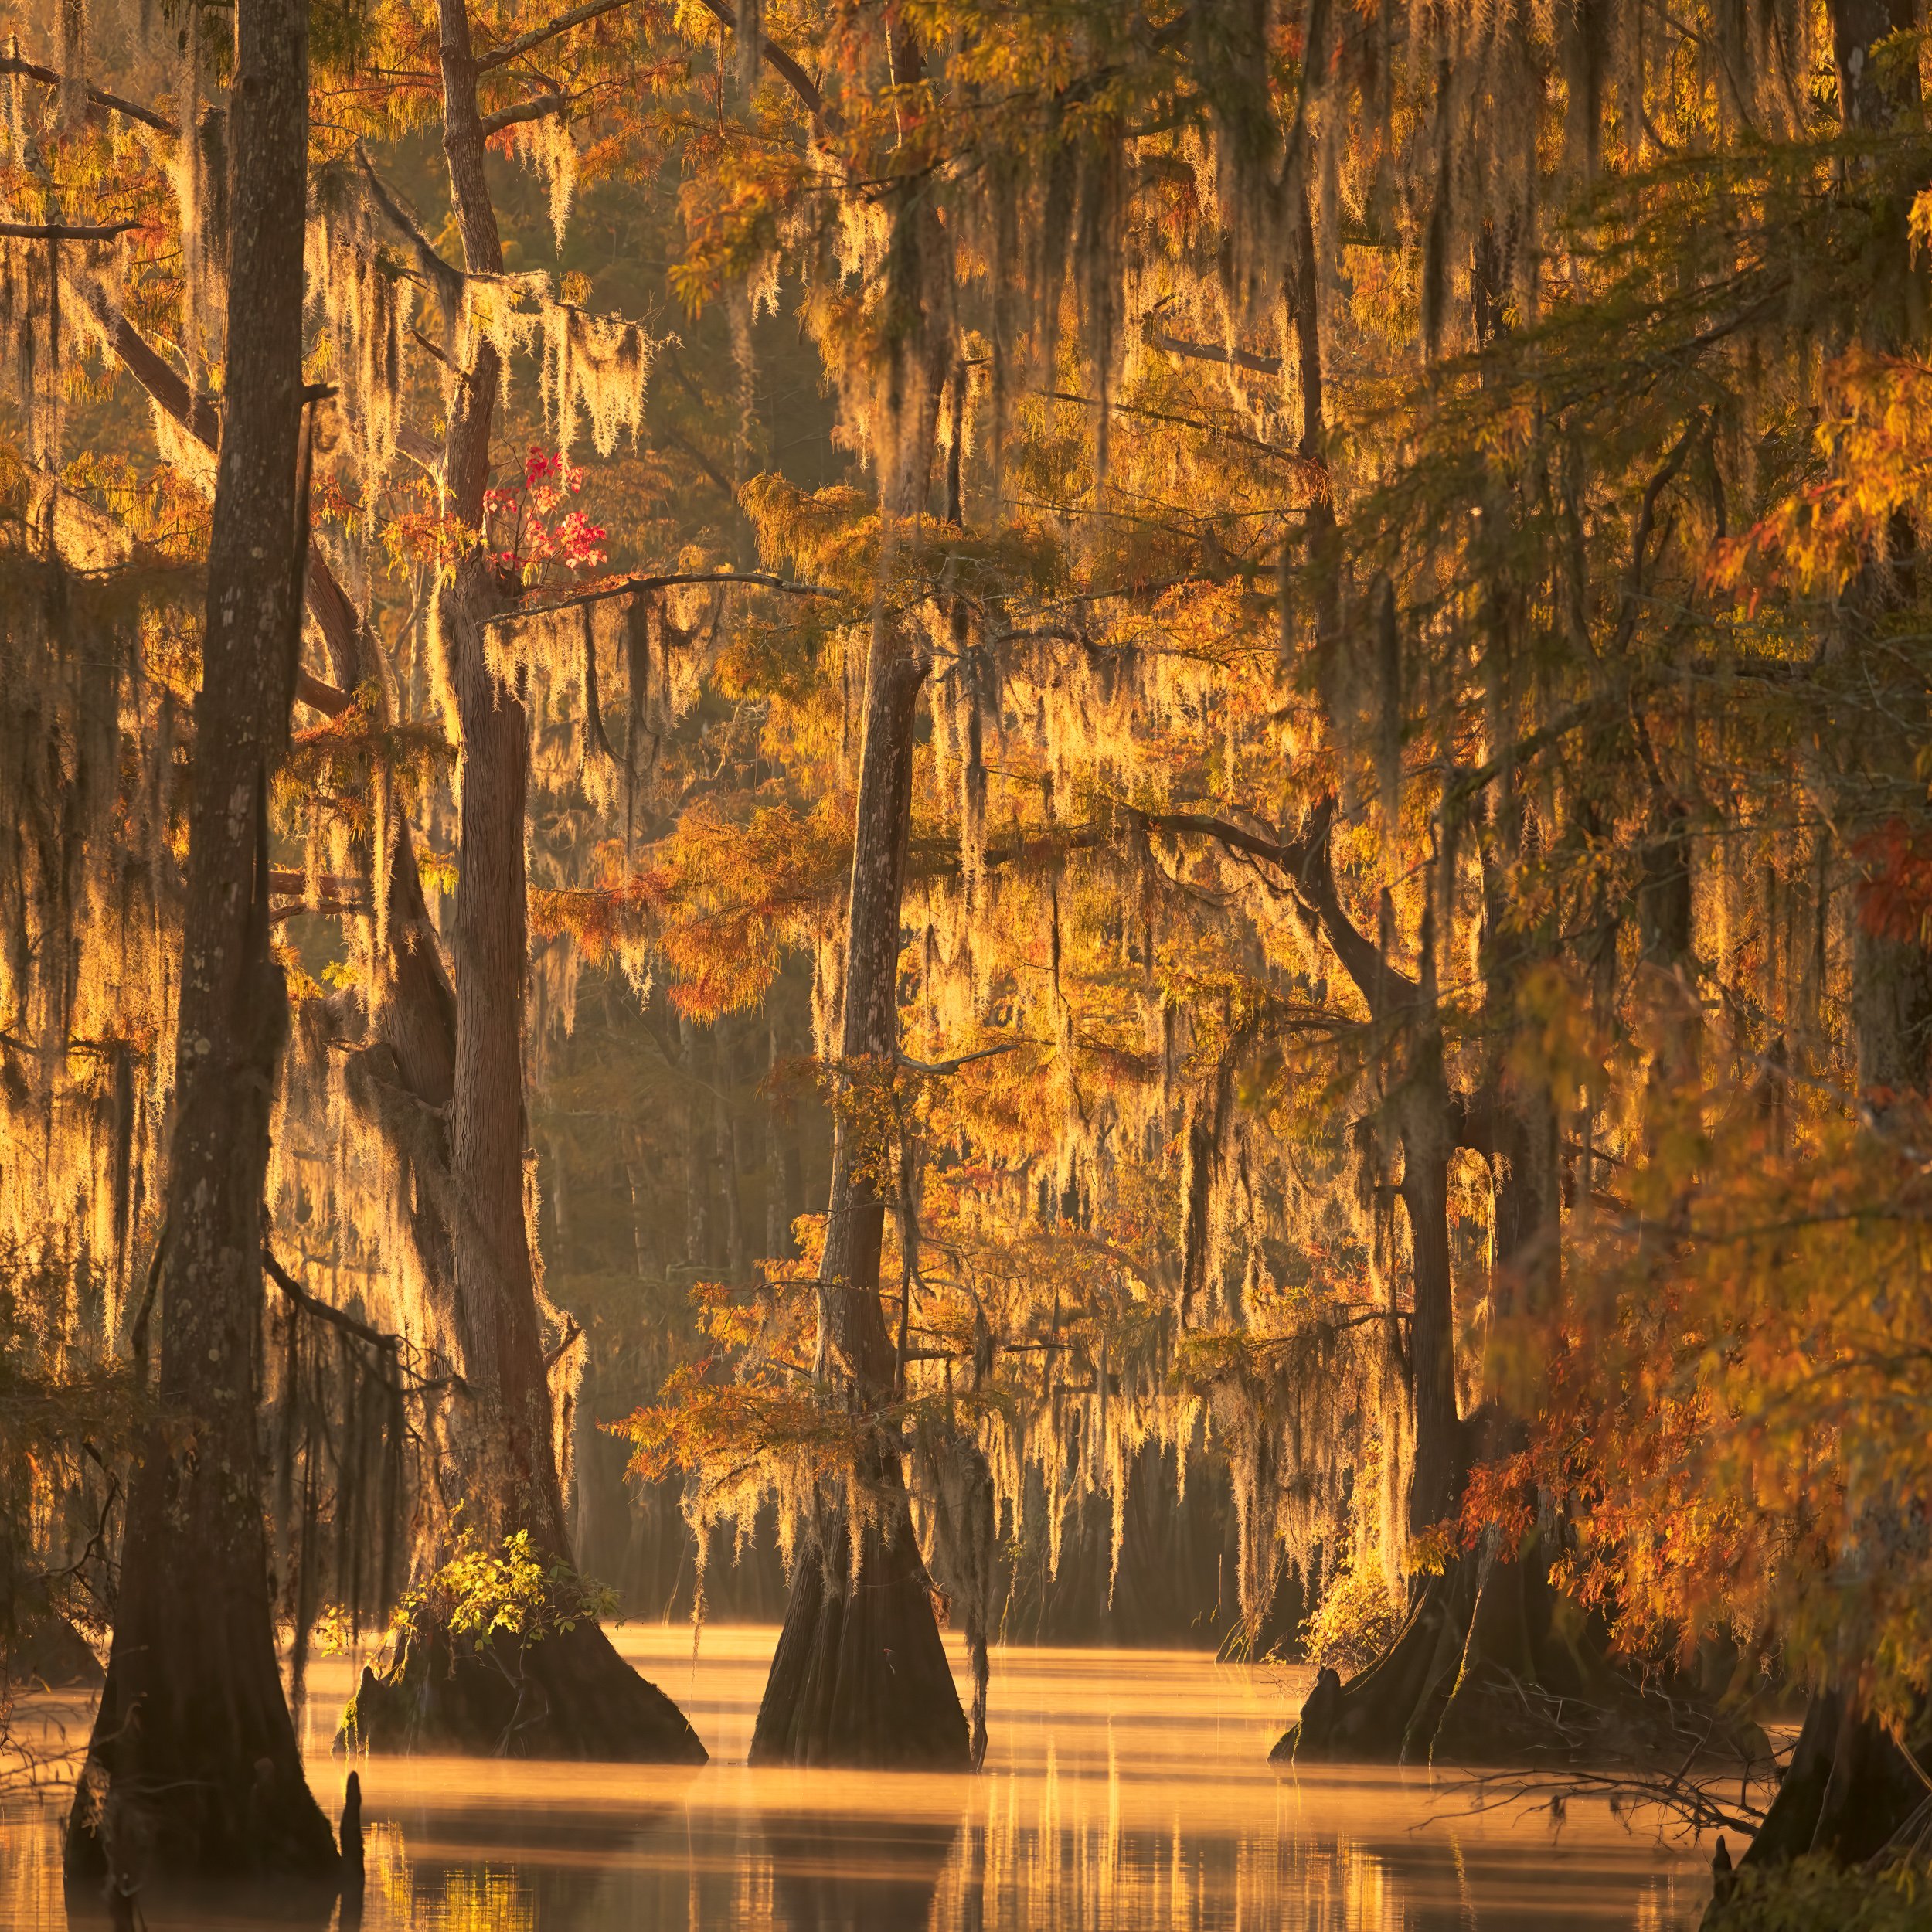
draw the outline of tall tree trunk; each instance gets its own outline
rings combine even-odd
[[[1410,1530],[1419,1535],[1453,1512],[1460,1501],[1464,1472],[1464,1429],[1459,1416],[1454,1362],[1454,1309],[1448,1220],[1449,1164],[1453,1145],[1439,1024],[1430,1012],[1416,1016],[1418,1032],[1405,1077],[1406,1087],[1400,1111],[1404,1172],[1400,1192],[1410,1233],[1413,1305],[1410,1352],[1414,1423],[1414,1448],[1408,1504]]]
[[[893,1449],[881,1440],[865,1454],[854,1479],[885,1496],[883,1509],[867,1513],[855,1563],[843,1499],[827,1500],[811,1549],[801,1550],[748,1761],[963,1768],[970,1760],[970,1736],[933,1611]],[[849,900],[842,1058],[847,1077],[869,1084],[892,1079],[897,1049],[896,994],[900,915],[913,786],[913,722],[927,663],[883,614],[876,622],[867,676],[865,729]],[[860,1417],[891,1400],[896,1359],[879,1294],[886,1202],[873,1178],[886,1165],[855,1117],[867,1109],[842,1111],[835,1133],[831,1192],[820,1283],[816,1372]]]
[[[775,1094],[766,1111],[767,1175],[767,1252],[773,1259],[795,1259],[799,1251],[793,1225],[806,1209],[804,1164],[798,1124],[792,1102],[781,1102]],[[781,1056],[779,1021],[775,1013],[770,1019],[768,1040],[767,1079],[776,1082]]]
[[[735,1081],[736,1056],[728,1019],[721,1018],[716,1027],[714,1125],[721,1185],[726,1279],[738,1284],[747,1279],[748,1252],[740,1188],[741,1135]]]
[[[1919,1766],[1932,1746],[1932,1717],[1923,1700],[1904,1740],[1907,1750],[1842,1686],[1829,1685],[1815,1690],[1792,1759],[1760,1828],[1740,1863],[1764,1868],[1816,1852],[1849,1865],[1868,1860],[1913,1818],[1925,1794]],[[1926,1093],[1932,1035],[1932,952],[1917,940],[1872,932],[1854,913],[1850,1014],[1859,1096],[1874,1124],[1883,1129],[1895,1095]],[[1912,8],[1891,0],[1833,0],[1830,9],[1842,126],[1847,134],[1883,132],[1920,95],[1916,63],[1881,73],[1872,49],[1889,32],[1917,26]],[[1861,798],[1849,783],[1838,815],[1851,828],[1884,819],[1900,799],[1922,795],[1914,753],[1923,741],[1928,694],[1922,682],[1903,682],[1889,656],[1871,678],[1884,700],[1867,713],[1860,739],[1876,795]],[[1918,292],[1909,250],[1900,247],[1873,257],[1900,264],[1879,298],[1903,291],[1903,302],[1871,300],[1860,316],[1861,332],[1870,346],[1896,352]],[[1846,602],[1842,648],[1858,648],[1874,607],[1892,598],[1868,576]],[[1719,1903],[1713,1903],[1705,1923],[1723,1923]],[[1855,1688],[1857,1659],[1847,1675]]]
[[[333,1884],[338,1857],[332,1832],[307,1786],[279,1676],[270,1607],[256,1429],[264,1198],[273,1094],[289,1024],[286,990],[270,945],[267,797],[271,770],[286,744],[296,669],[308,513],[298,474],[308,116],[307,9],[298,0],[239,0],[233,114],[235,170],[225,409],[209,549],[202,683],[195,704],[196,734],[174,1109],[160,1267],[159,1400],[172,1420],[148,1437],[132,1482],[111,1663],[67,1840],[68,1872],[128,1894],[151,1882],[267,1876]]]
[[[484,627],[504,602],[480,545],[462,552],[437,587],[436,622],[454,689],[461,738],[461,874],[452,934],[456,978],[447,1210],[456,1338],[468,1394],[452,1432],[466,1461],[467,1528],[489,1543],[522,1533],[540,1560],[568,1562],[570,1547],[526,1211],[522,1050],[527,951],[524,839],[529,766],[528,722],[520,692],[504,687],[488,665]],[[514,1687],[495,1664],[476,1658],[425,1614],[403,1631],[383,1678],[366,1671],[343,1723],[345,1733],[378,1748],[425,1745],[648,1761],[702,1762],[705,1750],[674,1703],[626,1665],[594,1619],[517,1648]],[[468,272],[500,275],[503,253],[486,175],[467,0],[438,0],[446,158]],[[456,347],[464,371],[452,393],[444,451],[447,515],[473,530],[482,528],[492,429],[502,374],[495,345],[465,324]]]
[[[711,1165],[707,1151],[712,1139],[712,1107],[703,1078],[699,1048],[700,1030],[687,1016],[679,1015],[678,1022],[685,1079],[684,1121],[685,1262],[693,1270],[709,1270],[713,1262],[711,1206]]]
[[[940,1638],[904,1492],[900,1444],[871,1419],[897,1394],[897,1360],[879,1293],[886,1203],[874,1176],[897,1171],[858,1118],[864,1108],[844,1110],[837,1125],[819,1291],[816,1376],[861,1423],[865,1443],[845,1480],[871,1492],[853,1552],[851,1498],[821,1492],[814,1534],[797,1561],[784,1624],[757,1723],[750,1762],[968,1767],[974,1747]],[[929,660],[886,605],[890,556],[884,553],[867,670],[865,722],[849,894],[841,1050],[844,1077],[869,1087],[893,1080],[897,1059],[896,995],[901,910],[913,793],[915,719]],[[892,191],[893,228],[884,280],[888,303],[876,371],[881,522],[888,547],[896,530],[927,514],[940,403],[956,353],[952,246],[921,183],[927,155],[897,148],[887,164],[902,177]],[[902,19],[889,28],[890,80],[901,87],[919,83],[924,63],[910,26]]]

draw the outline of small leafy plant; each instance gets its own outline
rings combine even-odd
[[[546,1563],[526,1531],[516,1532],[495,1545],[486,1545],[467,1532],[460,1539],[454,1553],[421,1589],[409,1594],[400,1609],[404,1622],[424,1616],[441,1624],[454,1638],[467,1638],[479,1647],[488,1647],[501,1636],[526,1645],[573,1630],[580,1620],[595,1621],[615,1611],[617,1599],[610,1588],[582,1577],[570,1564],[560,1560]]]

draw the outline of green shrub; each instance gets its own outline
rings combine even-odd
[[[398,1621],[406,1624],[425,1614],[442,1625],[453,1638],[467,1638],[481,1647],[502,1635],[527,1645],[571,1629],[579,1620],[594,1621],[615,1611],[615,1593],[582,1577],[568,1563],[543,1561],[526,1532],[518,1532],[495,1546],[486,1546],[465,1535],[451,1557],[422,1589],[410,1594],[400,1607]]]
[[[1372,1557],[1360,1560],[1352,1550],[1338,1566],[1318,1605],[1304,1621],[1300,1634],[1307,1662],[1317,1668],[1332,1667],[1345,1680],[1367,1667],[1393,1641],[1402,1614],[1379,1563]]]
[[[1712,1921],[1714,1932],[1923,1932],[1932,1922],[1932,1875],[1921,1860],[1906,1861],[1878,1871],[1841,1866],[1823,1857],[1808,1857],[1781,1867],[1740,1871],[1730,1901]]]

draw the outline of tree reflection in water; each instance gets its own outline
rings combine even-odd
[[[961,1834],[958,1823],[928,1818],[884,1819],[876,1816],[801,1811],[766,1815],[764,1841],[770,1866],[771,1923],[774,1932],[876,1932],[882,1927],[922,1927],[931,1923],[940,1886]]]
[[[1317,1774],[1277,1774],[1265,1760],[1302,1687],[1291,1675],[1216,1665],[1205,1654],[1011,1650],[995,1652],[992,1750],[978,1777],[748,1770],[743,1762],[774,1631],[708,1629],[694,1660],[689,1632],[657,1628],[619,1632],[624,1651],[679,1699],[713,1754],[705,1769],[373,1757],[363,1761],[368,1880],[362,1932],[1668,1932],[1694,1926],[1707,1893],[1709,1847],[1665,1841],[1573,1804],[1560,1835],[1543,1818],[1469,1817],[1454,1789],[1413,1773],[1325,1767]],[[0,1798],[0,1928],[60,1927],[59,1802]],[[348,1765],[328,1758],[326,1726],[306,1740],[311,1777],[332,1811]],[[311,1699],[326,1715],[334,1663],[318,1667]],[[287,1925],[275,1916],[226,1923]]]

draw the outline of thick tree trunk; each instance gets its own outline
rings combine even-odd
[[[882,1524],[865,1527],[854,1584],[848,1528],[843,1522],[824,1526],[821,1550],[801,1555],[748,1759],[749,1763],[957,1770],[971,1764],[969,1733],[932,1607],[930,1583],[906,1509],[889,1507]],[[896,1469],[881,1464],[871,1479],[888,1492],[899,1485]]]
[[[225,412],[209,559],[207,611],[196,739],[173,1122],[160,1270],[159,1403],[188,1421],[150,1436],[132,1481],[111,1663],[67,1842],[69,1874],[128,1895],[153,1883],[268,1876],[333,1889],[338,1858],[332,1832],[308,1789],[277,1672],[255,1429],[264,1196],[273,1092],[288,1026],[286,992],[270,947],[267,797],[270,770],[285,745],[295,676],[308,517],[298,478],[308,100],[306,8],[290,0],[240,0],[234,98],[235,175]]]
[[[1745,1866],[1773,1866],[1815,1852],[1848,1865],[1864,1862],[1886,1844],[1923,1806],[1927,1791],[1913,1760],[1922,1764],[1932,1750],[1932,1714],[1923,1701],[1908,1741],[1910,1755],[1839,1685],[1815,1692],[1789,1767],[1757,1835],[1740,1862]],[[1884,1131],[1897,1097],[1927,1091],[1927,1049],[1932,1046],[1932,951],[1919,942],[1870,932],[1861,918],[1854,923],[1851,1017],[1860,1097],[1876,1128]],[[1903,791],[1914,766],[1911,735],[1894,730],[1879,742],[1875,761]],[[1894,715],[1921,716],[1924,692],[1893,691]],[[1706,1923],[1721,1926],[1725,1918],[1715,1904]]]
[[[893,1449],[883,1443],[856,1477],[883,1500],[877,1521],[865,1528],[855,1566],[847,1512],[832,1503],[797,1564],[783,1631],[760,1711],[750,1757],[751,1764],[855,1764],[964,1769],[971,1763],[969,1731],[941,1642]],[[847,1076],[865,1083],[890,1080],[895,1066],[900,921],[913,786],[913,724],[926,664],[883,614],[876,625],[867,676],[866,722],[851,885],[842,1055]],[[837,1129],[821,1276],[816,1372],[823,1384],[843,1389],[855,1413],[874,1409],[893,1395],[896,1359],[879,1294],[886,1202],[872,1178],[883,1163],[855,1116],[866,1109],[843,1112]]]
[[[1828,1854],[1842,1864],[1858,1864],[1871,1858],[1923,1804],[1926,1787],[1900,1747],[1875,1718],[1860,1715],[1852,1703],[1835,1690],[1813,1698],[1787,1768],[1760,1832],[1739,1862],[1746,1866],[1775,1866],[1812,1852]],[[1929,1741],[1921,1729],[1913,1756],[1925,1750]]]
[[[750,1762],[971,1767],[973,1742],[946,1661],[902,1483],[901,1446],[872,1420],[902,1389],[879,1291],[886,1204],[876,1176],[896,1172],[896,1150],[880,1150],[876,1105],[845,1108],[836,1128],[821,1278],[815,1370],[821,1387],[839,1395],[869,1438],[849,1478],[869,1492],[855,1563],[852,1498],[822,1495],[811,1543],[796,1563],[783,1634],[758,1716]],[[913,791],[915,716],[929,662],[886,604],[893,533],[927,514],[940,403],[956,357],[952,244],[921,182],[930,156],[917,149],[919,138],[881,159],[901,177],[892,192],[893,226],[885,276],[890,300],[873,369],[882,526],[886,539],[867,672],[865,722],[849,894],[841,1071],[866,1099],[895,1077],[900,919]],[[902,19],[890,27],[890,79],[900,87],[917,86],[925,70],[912,26]]]
[[[488,1545],[523,1533],[540,1558],[568,1562],[570,1548],[526,1212],[522,1051],[527,946],[524,849],[529,757],[527,716],[519,692],[502,685],[488,662],[484,626],[502,602],[480,546],[463,553],[438,586],[435,619],[454,692],[462,742],[460,833],[462,865],[452,934],[455,970],[447,1226],[454,1281],[453,1327],[468,1397],[450,1413],[452,1441],[464,1461],[464,1529]],[[400,1634],[386,1672],[366,1672],[343,1721],[343,1733],[373,1749],[473,1748],[510,1754],[701,1763],[706,1752],[674,1703],[625,1665],[599,1626],[589,1620],[491,1662],[422,1613]],[[484,142],[466,0],[440,0],[445,151],[468,270],[485,277],[502,272],[502,249],[484,171]],[[466,330],[444,445],[447,515],[480,529],[501,370],[494,345]],[[434,988],[418,988],[417,1009],[437,1010]]]

